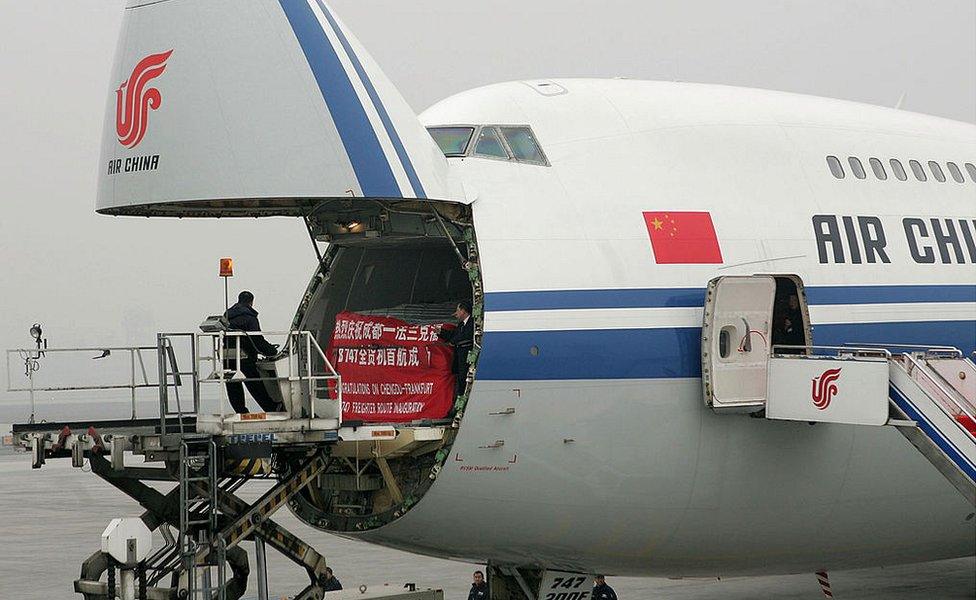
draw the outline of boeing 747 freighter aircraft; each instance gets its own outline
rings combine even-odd
[[[96,211],[106,215],[201,218],[287,216],[304,219],[314,240],[329,243],[298,306],[292,329],[311,332],[324,348],[342,311],[392,316],[448,315],[459,300],[472,302],[476,347],[467,357],[466,385],[439,440],[394,454],[364,471],[347,456],[290,501],[292,511],[314,528],[433,556],[488,563],[497,587],[526,590],[543,570],[654,576],[714,576],[806,572],[967,556],[974,552],[972,402],[976,373],[966,358],[976,346],[976,126],[853,102],[715,85],[609,79],[513,81],[466,91],[416,115],[324,0],[129,0],[115,62],[103,140]]]

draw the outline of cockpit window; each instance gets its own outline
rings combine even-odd
[[[464,156],[474,131],[474,127],[432,127],[427,130],[445,155],[449,157],[454,156]]]
[[[478,156],[484,156],[506,159],[510,158],[505,148],[497,131],[494,127],[483,127],[480,132],[477,142],[474,149],[474,154]]]
[[[546,159],[534,137],[529,127],[500,127],[502,132],[517,161],[545,165],[547,164]]]
[[[471,125],[452,125],[427,127],[428,131],[446,157],[475,157],[490,158],[512,162],[545,166],[550,165],[531,128],[526,125],[475,124]]]

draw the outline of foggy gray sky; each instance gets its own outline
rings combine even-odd
[[[0,349],[24,345],[31,322],[42,321],[53,346],[152,343],[156,330],[192,330],[204,315],[222,310],[222,287],[215,273],[219,256],[234,256],[238,273],[231,287],[254,290],[265,329],[286,328],[314,264],[305,231],[297,220],[185,221],[101,217],[92,212],[103,110],[110,91],[108,77],[121,16],[122,0],[0,0],[0,189],[4,211],[0,219]],[[333,0],[332,4],[417,111],[453,93],[495,81],[553,76],[610,76],[719,83],[792,91],[893,106],[904,92],[906,109],[976,123],[976,4],[973,0],[775,1],[616,1],[518,0],[467,1]],[[23,402],[23,395],[7,395],[7,401]]]

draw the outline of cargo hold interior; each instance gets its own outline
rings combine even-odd
[[[328,244],[296,313],[293,329],[311,331],[323,349],[330,343],[338,314],[347,311],[373,316],[392,317],[413,324],[449,323],[459,301],[472,302],[476,341],[480,339],[482,317],[480,272],[469,206],[428,201],[358,201],[354,204],[337,200],[306,219],[312,239]],[[398,423],[397,442],[362,443],[353,448],[340,445],[333,448],[326,473],[293,500],[291,509],[308,524],[330,531],[365,531],[385,524],[404,514],[431,487],[461,424],[476,365],[477,351],[468,356],[469,370],[465,392],[455,399],[452,411],[441,420]]]

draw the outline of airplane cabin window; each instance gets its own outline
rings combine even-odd
[[[971,182],[976,183],[976,167],[971,163],[965,163],[965,167],[970,177]]]
[[[832,173],[835,178],[842,179],[846,176],[842,165],[837,157],[833,156],[827,156],[826,160],[831,173]]]
[[[916,160],[912,159],[909,163],[913,173],[918,181],[924,182],[928,180],[925,172],[923,168],[920,163]]]
[[[513,153],[517,161],[527,163],[543,165],[547,165],[548,163],[541,149],[535,139],[530,128],[521,126],[517,127],[500,127],[501,131]]]
[[[945,182],[946,178],[940,164],[934,161],[929,161],[928,163],[929,167],[933,174],[936,180],[940,182]]]
[[[852,172],[857,179],[865,179],[866,177],[865,171],[862,164],[860,160],[856,157],[851,156],[848,159]]]
[[[873,157],[869,159],[869,163],[876,177],[880,180],[887,180],[887,175],[886,171],[882,162],[877,158]]]
[[[724,359],[730,357],[731,343],[731,334],[733,330],[729,327],[725,327],[719,331],[719,357]]]
[[[474,131],[474,127],[429,127],[428,131],[446,157],[451,157],[464,156]]]
[[[505,148],[495,127],[483,127],[479,135],[474,150],[474,155],[496,158],[509,159],[509,155]]]
[[[898,159],[890,159],[889,163],[896,178],[901,181],[907,181],[907,174],[904,168]]]
[[[958,183],[964,183],[965,179],[961,171],[958,166],[953,162],[948,162],[947,165],[949,171],[953,179]]]

